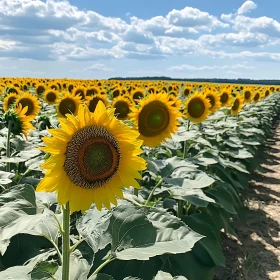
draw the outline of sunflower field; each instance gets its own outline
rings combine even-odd
[[[244,215],[243,195],[247,188],[250,174],[259,167],[258,157],[266,140],[272,134],[272,126],[280,111],[279,86],[271,86],[197,83],[166,81],[73,80],[64,79],[0,78],[0,275],[0,279],[21,280],[59,279],[64,280],[153,280],[169,280],[174,279],[213,280],[215,267],[225,265],[221,236],[236,236],[232,220]]]

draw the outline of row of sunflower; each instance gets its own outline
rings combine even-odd
[[[186,118],[195,123],[199,123],[205,121],[209,115],[214,113],[222,107],[229,109],[229,113],[237,115],[245,104],[252,102],[257,102],[273,93],[278,91],[279,87],[271,86],[219,85],[203,83],[183,83],[156,81],[158,82],[120,81],[77,81],[38,79],[2,79],[2,87],[3,109],[6,113],[9,108],[21,104],[22,108],[28,107],[26,115],[33,119],[38,115],[41,107],[40,102],[55,106],[58,117],[64,117],[69,113],[77,116],[79,105],[85,104],[90,112],[94,112],[99,100],[107,107],[113,108],[115,116],[121,120],[130,120],[132,125],[140,132],[140,139],[144,140],[144,144],[152,147],[158,145],[176,131],[179,124],[178,119],[181,117]]]

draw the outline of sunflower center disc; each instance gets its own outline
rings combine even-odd
[[[209,100],[211,105],[210,110],[215,104],[215,99],[212,95],[208,95],[207,97]]]
[[[239,101],[237,98],[234,102],[233,106],[232,107],[233,112],[234,111],[238,109],[239,107],[240,102]]]
[[[118,170],[121,156],[119,145],[115,138],[105,127],[99,126],[89,126],[84,128],[83,128],[76,132],[67,146],[66,157],[64,164],[64,169],[71,181],[76,185],[83,188],[88,188],[88,189],[100,187],[109,182],[114,176]]]
[[[245,91],[245,95],[244,93],[245,99],[249,99],[250,97],[250,91]]]
[[[19,103],[22,104],[22,108],[26,107],[27,105],[28,109],[26,113],[27,116],[32,114],[34,111],[34,106],[33,101],[28,98],[24,98],[20,99]]]
[[[258,101],[259,97],[259,93],[257,93],[254,97],[254,101]]]
[[[116,111],[115,109],[115,114],[117,117],[123,119],[121,118],[126,118],[129,112],[129,106],[127,102],[123,101],[118,101],[115,105]]]
[[[169,113],[167,109],[165,104],[159,101],[156,100],[148,104],[143,108],[138,117],[139,121],[138,128],[139,126],[139,132],[143,135],[147,137],[151,137],[156,136],[166,129],[168,127],[170,119]]]
[[[47,100],[50,102],[54,102],[56,100],[56,96],[55,93],[51,92],[47,94]]]
[[[199,98],[195,98],[191,100],[188,105],[188,112],[190,116],[194,118],[198,118],[202,117],[202,116],[205,111],[205,105],[203,101]]]
[[[220,100],[222,104],[226,103],[228,100],[228,94],[227,93],[223,93],[221,96]]]
[[[74,113],[76,109],[75,101],[71,100],[73,99],[67,98],[63,100],[62,100],[59,105],[59,112],[63,115],[65,116],[67,114]]]

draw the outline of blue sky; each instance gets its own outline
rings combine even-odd
[[[81,78],[98,78],[144,76],[169,76],[175,78],[240,78],[263,79],[279,79],[280,53],[280,18],[279,14],[280,0],[173,0],[144,0],[140,1],[122,0],[117,1],[109,0],[96,1],[82,0],[0,0],[0,76],[19,77]]]

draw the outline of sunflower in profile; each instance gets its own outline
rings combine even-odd
[[[77,86],[79,87],[75,87],[73,90],[73,93],[75,96],[80,95],[82,100],[84,100],[86,96],[86,88],[83,86]]]
[[[188,119],[195,123],[200,123],[207,119],[208,115],[209,115],[210,111],[211,104],[209,99],[201,93],[197,92],[196,92],[187,99],[185,103],[185,113]]]
[[[145,160],[137,156],[141,153],[141,148],[142,141],[137,139],[139,134],[128,126],[115,118],[112,109],[107,110],[102,102],[99,102],[94,113],[91,113],[86,106],[80,104],[77,117],[67,114],[65,119],[60,119],[61,128],[48,130],[53,137],[44,137],[42,138],[47,146],[42,148],[42,150],[51,154],[50,158],[40,167],[47,170],[46,174],[42,181],[38,184],[36,191],[41,192],[56,192],[58,196],[58,201],[62,206],[69,202],[71,212],[82,210],[80,211],[85,212],[93,202],[100,211],[103,206],[110,209],[112,204],[117,205],[117,198],[123,198],[123,194],[121,188],[132,186],[136,188],[141,188],[135,178],[142,179],[138,171],[146,169],[146,165]]]
[[[249,88],[245,88],[243,93],[244,99],[244,101],[245,103],[249,103],[251,100],[252,96],[252,92]]]
[[[237,115],[241,110],[243,106],[244,102],[244,97],[240,96],[242,95],[237,95],[239,96],[236,96],[232,104],[231,110],[231,114],[233,115]]]
[[[120,96],[114,99],[113,98],[112,108],[116,109],[115,110],[115,115],[118,119],[123,120],[127,119],[130,112],[133,105],[133,103],[131,99],[127,96]]]
[[[210,105],[211,105],[209,109],[210,113],[213,113],[217,111],[221,106],[220,98],[219,97],[217,93],[212,91],[206,91],[205,93],[205,97],[210,101]]]
[[[46,103],[51,104],[55,104],[59,96],[59,95],[58,91],[51,89],[50,89],[44,92],[44,99]]]
[[[154,147],[158,145],[162,142],[171,137],[171,134],[177,131],[179,123],[177,119],[183,115],[179,112],[179,108],[172,106],[174,103],[174,101],[168,101],[168,93],[160,93],[158,94],[152,94],[148,95],[145,99],[141,99],[136,107],[131,109],[133,111],[128,115],[133,122],[135,127],[139,131],[140,135],[139,138],[143,140],[145,145],[150,147]]]
[[[62,97],[57,100],[57,109],[58,117],[66,117],[66,114],[70,114],[77,115],[78,111],[79,105],[82,104],[81,98],[80,96],[76,96],[72,94],[67,91],[65,91],[62,96]]]
[[[106,96],[101,94],[96,94],[96,95],[88,97],[87,97],[85,102],[87,106],[89,109],[89,111],[93,113],[95,110],[99,101],[102,101],[106,108],[109,104],[109,103]]]
[[[219,99],[222,107],[227,107],[231,105],[232,103],[232,96],[230,91],[224,89],[222,90],[221,91],[219,95]]]
[[[33,118],[34,119],[38,114],[41,108],[39,99],[35,96],[28,92],[24,92],[23,94],[19,95],[17,99],[16,100],[16,105],[17,107],[20,103],[21,104],[23,108],[27,106],[28,109],[26,113],[26,116],[32,116]]]
[[[10,126],[11,130],[11,131],[14,135],[18,135],[23,134],[27,141],[27,137],[28,131],[34,129],[33,124],[32,126],[31,122],[34,118],[31,116],[27,116],[26,114],[28,110],[27,106],[23,108],[22,109],[22,104],[18,104],[18,106],[8,110],[4,115],[4,120],[6,128]]]
[[[10,93],[4,98],[3,103],[3,110],[6,112],[15,102],[18,96],[18,94],[14,93]]]

